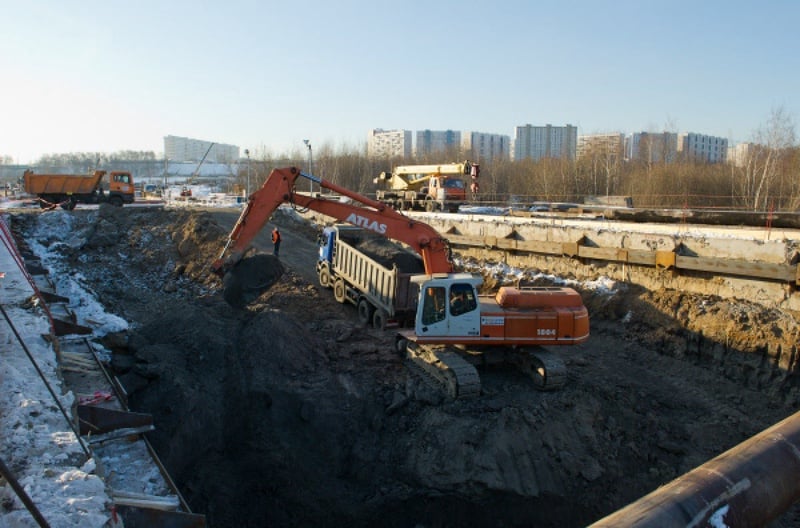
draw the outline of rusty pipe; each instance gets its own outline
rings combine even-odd
[[[681,527],[685,528],[725,526],[729,528],[764,526],[781,515],[800,499],[800,411],[638,500],[591,525],[590,528],[620,527],[655,528]]]

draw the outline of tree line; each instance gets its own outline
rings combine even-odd
[[[314,151],[313,160],[302,148],[288,154],[275,155],[262,147],[250,160],[231,165],[230,174],[240,189],[245,189],[250,170],[251,191],[256,189],[274,167],[297,166],[309,172],[309,163],[313,163],[311,173],[361,194],[373,195],[377,187],[373,180],[381,173],[399,165],[452,163],[468,159],[481,164],[480,191],[475,200],[480,203],[496,205],[528,204],[537,201],[583,203],[585,196],[624,196],[632,198],[634,207],[651,208],[721,208],[754,211],[797,211],[800,207],[800,148],[796,143],[794,124],[786,112],[780,109],[773,111],[768,122],[756,133],[748,151],[738,163],[707,163],[680,156],[671,160],[625,159],[624,152],[599,149],[576,160],[556,159],[531,160],[473,159],[470,153],[456,149],[422,156],[375,159],[367,156],[365,146],[335,146],[324,144]],[[153,168],[147,173],[156,176],[163,173],[155,153],[144,151],[121,151],[110,154],[85,153],[51,154],[43,157],[35,164],[42,169],[69,167],[80,171],[123,166],[125,162],[151,162]]]
[[[480,191],[474,201],[482,204],[503,206],[531,204],[536,201],[582,203],[587,196],[622,196],[631,198],[634,207],[649,208],[726,209],[756,211],[797,211],[800,207],[800,147],[775,149],[764,146],[755,146],[740,166],[727,163],[710,164],[692,160],[676,160],[670,163],[655,164],[638,160],[616,160],[608,170],[599,171],[590,158],[571,161],[556,159],[514,161],[495,159],[481,163]],[[468,159],[468,153],[460,152],[450,158],[370,159],[361,152],[321,154],[314,159],[313,174],[361,194],[375,194],[374,177],[398,165],[444,163]],[[253,177],[262,183],[272,168],[293,165],[308,169],[302,158],[265,158],[253,162]]]
[[[480,190],[474,201],[483,204],[501,206],[530,204],[537,201],[583,203],[586,196],[629,196],[636,208],[713,208],[755,211],[795,211],[800,209],[800,147],[759,144],[753,146],[738,166],[731,163],[708,163],[680,158],[670,162],[654,162],[642,160],[625,160],[620,153],[589,155],[573,161],[560,159],[526,160],[479,160],[481,167]],[[361,194],[374,195],[377,186],[374,180],[380,173],[399,165],[451,163],[470,159],[470,152],[456,151],[419,157],[374,159],[367,156],[365,148],[330,148],[323,145],[313,157],[313,174]],[[67,168],[75,172],[86,172],[96,169],[123,169],[132,162],[152,167],[145,174],[158,179],[163,173],[163,162],[150,151],[131,155],[83,153],[49,155],[36,162],[37,170],[44,171]],[[309,160],[301,151],[290,155],[272,155],[266,152],[250,161],[251,191],[256,189],[274,167],[297,166],[308,173]],[[246,188],[247,174],[246,161],[242,160],[238,166],[231,164],[230,176],[241,190]]]
[[[582,203],[587,196],[626,196],[632,199],[634,207],[651,208],[713,208],[755,211],[797,211],[800,207],[800,148],[797,144],[793,121],[783,108],[773,110],[768,121],[757,131],[744,156],[735,163],[709,163],[679,155],[671,159],[626,159],[621,145],[617,151],[598,150],[576,159],[511,160],[507,159],[482,160],[471,158],[471,153],[455,149],[443,153],[403,158],[370,159],[366,155],[366,148],[321,146],[310,160],[300,148],[289,156],[274,156],[263,150],[252,163],[258,181],[263,181],[272,167],[296,165],[307,170],[309,161],[313,161],[313,173],[341,186],[368,195],[375,192],[374,177],[399,165],[452,163],[469,159],[481,164],[479,202],[502,206],[539,201]]]

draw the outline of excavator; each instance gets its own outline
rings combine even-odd
[[[580,344],[589,338],[589,316],[580,296],[574,289],[563,287],[501,287],[495,295],[479,295],[482,278],[471,273],[455,273],[448,241],[429,225],[411,218],[387,205],[295,168],[274,168],[261,188],[251,194],[220,255],[211,265],[212,271],[223,278],[236,273],[237,265],[248,251],[252,242],[282,203],[305,208],[376,233],[409,246],[422,257],[425,273],[411,278],[419,287],[419,298],[413,328],[398,328],[395,338],[396,350],[453,398],[473,397],[480,394],[480,379],[475,365],[500,362],[513,363],[530,375],[539,390],[556,390],[566,382],[566,368],[559,355],[543,347]],[[296,192],[296,181],[302,177],[349,200],[333,199],[320,194],[305,194]]]

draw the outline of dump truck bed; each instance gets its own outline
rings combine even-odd
[[[98,187],[106,171],[96,171],[92,174],[86,175],[56,174],[36,174],[27,170],[24,174],[24,188],[27,193],[39,195],[46,194],[88,194]]]
[[[341,237],[336,240],[336,250],[333,264],[337,274],[347,280],[371,300],[374,305],[382,309],[391,316],[401,312],[415,310],[416,306],[418,288],[411,284],[409,279],[412,274],[399,272],[396,267],[387,268],[346,242]]]

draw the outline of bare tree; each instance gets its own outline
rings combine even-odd
[[[742,184],[744,197],[748,206],[753,210],[766,210],[770,205],[772,187],[779,178],[784,158],[791,154],[791,150],[795,143],[795,130],[793,120],[782,106],[772,110],[767,123],[757,131],[755,138],[756,146],[748,156],[745,164]]]

